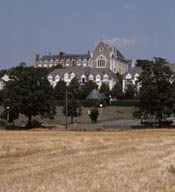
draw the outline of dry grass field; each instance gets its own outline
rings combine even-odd
[[[165,130],[143,130],[112,132],[86,132],[44,131],[0,131],[0,191],[3,192],[175,192],[175,130]]]

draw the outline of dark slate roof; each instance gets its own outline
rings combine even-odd
[[[89,59],[90,58],[90,54],[89,53],[87,54],[69,54],[63,53],[62,56],[62,58],[71,59]],[[50,59],[54,60],[59,58],[60,56],[60,54],[54,55],[48,54],[50,55],[45,55],[41,57],[42,62],[44,60],[52,60]]]
[[[74,66],[70,66],[72,67],[68,67],[63,69],[56,69],[47,75],[50,76],[50,75],[54,78],[55,78],[57,74],[58,75],[62,78],[63,78],[65,73],[69,73],[67,74],[71,75],[69,74],[74,73],[77,79],[80,79],[80,76],[84,74],[87,78],[91,73],[94,77],[95,76],[98,74],[102,77],[101,78],[106,74],[107,74],[109,79],[116,79],[116,75],[109,69],[105,68],[96,68],[84,67]]]
[[[140,75],[142,72],[142,71],[141,67],[132,67],[134,68],[129,68],[129,69],[123,76],[124,80],[128,74],[131,74],[133,79],[134,77],[134,76],[136,73]]]
[[[123,56],[119,50],[117,50],[117,56],[122,59],[125,60],[124,56]]]

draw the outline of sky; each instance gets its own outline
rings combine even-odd
[[[43,55],[48,53],[57,54],[61,51],[68,53],[86,53],[94,48],[100,40],[117,47],[127,59],[135,58],[135,59],[151,59],[154,57],[162,57],[168,59],[169,62],[175,62],[175,0],[14,0],[0,0],[0,69],[6,69],[17,65],[21,62],[26,62],[27,65],[33,65],[35,61],[35,54]]]

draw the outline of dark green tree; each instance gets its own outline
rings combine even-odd
[[[103,82],[100,88],[100,93],[102,93],[106,95],[108,97],[110,93],[110,90],[108,85],[104,83]]]
[[[133,98],[137,95],[137,91],[136,86],[131,84],[130,86],[129,84],[125,93],[125,97],[129,99]]]
[[[86,97],[90,94],[93,89],[98,89],[98,87],[96,83],[91,80],[87,81],[84,85],[81,86],[81,99],[86,99]]]
[[[117,73],[116,75],[117,81],[115,85],[111,91],[110,94],[113,98],[122,99],[126,98],[125,97],[125,93],[124,95],[122,87],[123,85],[123,78],[121,74]]]
[[[54,89],[54,95],[55,99],[60,100],[64,100],[65,99],[66,87],[66,83],[62,80],[60,80],[57,84]]]
[[[68,94],[69,98],[78,99],[80,99],[80,95],[81,97],[80,92],[80,84],[77,78],[75,76],[71,81],[68,87]]]
[[[3,107],[4,105],[4,109],[5,111],[8,105],[10,107],[10,111],[15,111],[16,115],[16,119],[18,116],[18,114],[22,114],[28,117],[29,122],[28,125],[31,126],[32,118],[34,116],[40,115],[43,118],[47,117],[52,118],[54,117],[55,113],[55,107],[53,106],[51,101],[53,97],[53,90],[47,79],[48,78],[41,73],[40,74],[40,69],[36,69],[32,67],[27,67],[23,65],[21,65],[16,67],[11,70],[9,76],[11,80],[8,82],[3,90],[4,98],[2,102]]]
[[[113,88],[110,93],[113,98],[122,99],[126,98],[125,97],[125,94],[123,93],[122,86],[121,87],[120,83],[116,83],[114,87]]]
[[[71,123],[73,123],[73,118],[79,116],[81,116],[82,112],[81,107],[79,101],[73,99],[69,99],[68,101],[67,110],[67,116],[70,116],[71,118]],[[66,115],[66,102],[63,109],[63,114]]]
[[[139,94],[140,101],[139,104],[139,109],[138,111],[140,115],[143,114],[152,115],[154,116],[158,119],[160,127],[163,114],[171,114],[173,110],[174,102],[173,90],[174,74],[166,64],[165,66],[166,60],[165,60],[161,58],[154,58],[154,61],[143,67],[143,71],[139,78],[139,82],[141,86]]]
[[[141,60],[143,59],[139,59],[137,60],[136,61],[136,67],[139,67],[143,68],[152,63],[154,62],[146,59]]]
[[[95,107],[91,109],[90,113],[90,117],[92,122],[96,123],[98,118],[99,113],[98,108]]]

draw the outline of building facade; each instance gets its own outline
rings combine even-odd
[[[130,68],[129,69],[123,76],[123,92],[127,92],[126,91],[129,85],[133,85],[136,86],[136,90],[137,88],[138,92],[141,86],[138,82],[138,79],[142,72],[142,68],[140,67],[134,67],[134,66]],[[169,63],[167,64],[166,64],[175,74],[175,63]]]
[[[4,74],[0,79],[0,89],[1,91],[9,80],[10,80],[8,75],[6,74]]]
[[[117,73],[118,71],[121,75],[127,72],[130,61],[125,59],[124,57],[119,51],[116,47],[111,47],[103,42],[101,41],[100,41],[93,51],[86,54],[69,54],[61,52],[60,53],[56,55],[49,54],[41,57],[38,55],[35,56],[35,67],[52,67],[57,65],[61,65],[66,68],[67,67],[75,66],[84,67],[96,68],[101,69],[106,69],[104,68],[110,69],[113,73]]]
[[[117,81],[116,76],[110,69],[102,68],[97,68],[93,69],[89,67],[85,67],[73,66],[71,67],[69,67],[61,69],[56,69],[50,73],[48,75],[48,80],[53,87],[55,87],[57,83],[61,80],[65,81],[67,84],[68,85],[74,77],[76,77],[80,83],[82,85],[86,83],[87,81],[91,80],[97,84],[98,86],[98,88],[100,88],[103,82],[109,86],[110,90],[113,88]]]

